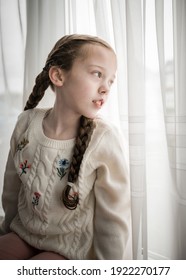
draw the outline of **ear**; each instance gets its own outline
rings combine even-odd
[[[50,66],[49,72],[49,76],[51,81],[54,86],[58,86],[59,87],[63,85],[63,70],[56,66],[52,66],[51,68]]]

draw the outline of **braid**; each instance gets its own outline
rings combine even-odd
[[[94,123],[92,119],[89,119],[83,116],[81,116],[79,129],[75,144],[74,151],[71,163],[69,170],[68,181],[67,185],[64,190],[62,194],[62,199],[64,204],[68,209],[72,210],[76,209],[77,205],[79,201],[79,197],[77,193],[75,193],[74,196],[70,196],[71,184],[75,183],[78,177],[79,172],[81,163],[85,152],[90,140],[90,138],[94,128]]]
[[[67,35],[58,40],[49,54],[47,58],[45,66],[40,74],[36,78],[35,85],[31,94],[30,95],[25,107],[24,110],[35,108],[39,102],[43,97],[46,89],[50,86],[55,91],[54,85],[50,79],[49,72],[52,66],[55,66],[61,69],[67,73],[72,69],[74,61],[78,58],[86,59],[89,54],[89,48],[85,48],[82,46],[93,44],[102,46],[114,52],[110,45],[103,40],[99,38],[94,36],[73,34],[71,35]],[[72,157],[72,161],[69,168],[68,182],[62,194],[61,198],[64,204],[67,208],[72,210],[76,208],[78,204],[79,200],[78,192],[71,195],[72,191],[73,185],[77,180],[83,156],[89,143],[90,139],[92,133],[94,128],[94,124],[93,120],[82,116],[80,119],[80,125],[74,149],[74,153]]]
[[[36,77],[35,84],[35,85],[31,94],[30,95],[28,100],[25,106],[24,110],[26,110],[31,109],[36,107],[39,102],[43,97],[46,89],[47,89],[50,84],[50,80],[48,74],[49,73],[45,70],[44,70]]]

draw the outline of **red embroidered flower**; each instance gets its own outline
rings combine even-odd
[[[19,166],[22,172],[21,171],[20,177],[24,172],[24,174],[28,173],[26,171],[26,169],[30,169],[31,168],[31,164],[28,164],[28,161],[26,160],[22,163],[20,163],[20,166]]]
[[[37,206],[39,203],[39,201],[41,194],[37,192],[34,192],[34,197],[33,195],[32,202],[33,206]]]

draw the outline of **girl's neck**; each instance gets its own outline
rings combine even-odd
[[[55,103],[54,106],[49,112],[46,116],[43,121],[43,126],[44,134],[49,138],[57,140],[67,140],[71,139],[76,138],[79,125],[79,121],[80,117],[76,117],[69,112],[69,111]]]

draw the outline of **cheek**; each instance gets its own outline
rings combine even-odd
[[[74,73],[70,76],[66,84],[66,87],[64,88],[68,89],[68,93],[70,90],[70,94],[75,96],[76,99],[78,95],[78,99],[87,98],[92,95],[95,94],[95,86],[96,88],[95,81],[92,79],[91,79],[90,75],[85,72],[84,72],[80,74],[79,73],[75,75]]]
[[[92,95],[91,94],[91,92],[94,91],[95,85],[90,79],[86,79],[86,77],[83,78],[79,79],[77,79],[73,85],[73,86],[76,92],[77,92],[82,96]]]

